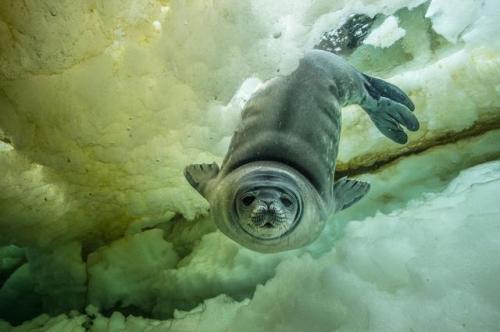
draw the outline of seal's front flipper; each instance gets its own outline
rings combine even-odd
[[[211,164],[192,164],[186,167],[184,171],[184,175],[187,180],[191,185],[194,188],[203,196],[207,199],[207,188],[208,184],[212,179],[216,178],[219,172],[219,167],[215,162]]]
[[[415,131],[419,129],[419,123],[412,111],[416,108],[409,97],[400,89],[394,85],[379,79],[362,74],[365,80],[364,86],[367,92],[366,97],[362,100],[361,105],[368,114],[375,125],[385,136],[400,144],[405,144],[407,141],[407,136],[401,127],[402,125],[411,131]]]
[[[347,208],[359,201],[370,189],[370,184],[366,182],[356,180],[348,179],[345,176],[334,183],[334,192],[336,207],[336,212]]]

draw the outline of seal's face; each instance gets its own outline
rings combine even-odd
[[[245,247],[261,252],[276,252],[298,248],[308,244],[318,237],[324,227],[326,220],[326,210],[323,200],[309,181],[293,168],[278,162],[265,161],[248,163],[232,171],[220,179],[216,188],[210,197],[212,218],[222,232]]]
[[[235,208],[239,223],[243,230],[255,238],[264,240],[278,238],[284,235],[294,228],[300,214],[300,199],[296,196],[294,192],[284,187],[269,187],[257,187],[237,193],[235,201]]]

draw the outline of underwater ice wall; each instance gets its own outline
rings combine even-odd
[[[463,173],[451,186],[447,183],[465,168],[500,156],[500,58],[498,38],[500,10],[498,1],[227,1],[93,1],[82,3],[67,1],[3,1],[0,5],[0,246],[0,317],[16,325],[43,313],[58,317],[41,316],[18,329],[118,331],[151,328],[192,331],[247,330],[450,330],[493,330],[499,325],[498,250],[500,213],[492,200],[499,192],[497,163]],[[353,65],[372,75],[383,77],[402,87],[414,100],[422,127],[405,147],[394,144],[379,134],[357,107],[345,108],[339,170],[359,174],[371,180],[373,191],[362,204],[332,220],[322,237],[308,249],[275,255],[262,255],[246,251],[217,232],[206,217],[207,205],[186,183],[181,172],[186,163],[221,161],[239,117],[239,110],[260,81],[292,71],[305,51],[321,44],[323,35],[340,27],[353,14],[364,14],[372,20],[365,38],[343,53]],[[158,319],[127,318],[127,314]],[[374,168],[392,161],[376,172]]]

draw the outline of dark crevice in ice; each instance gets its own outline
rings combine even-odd
[[[336,179],[346,176],[355,176],[376,171],[381,168],[395,161],[408,156],[421,153],[435,147],[458,142],[463,139],[476,137],[486,133],[489,131],[500,129],[500,109],[498,109],[495,116],[490,121],[477,123],[469,128],[460,132],[447,132],[430,140],[425,140],[411,147],[407,150],[395,155],[390,155],[383,159],[376,160],[375,162],[369,163],[361,163],[356,165],[350,164],[338,166],[335,175]],[[493,157],[500,157],[500,149],[499,147],[498,155]]]

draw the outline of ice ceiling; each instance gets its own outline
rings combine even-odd
[[[271,331],[430,331],[493,331],[500,326],[500,162],[500,6],[497,0],[400,0],[331,1],[327,0],[178,1],[130,0],[89,1],[7,0],[0,2],[0,314],[0,331]],[[358,107],[345,108],[339,172],[358,176],[371,182],[373,190],[362,203],[332,219],[320,239],[308,248],[279,254],[264,255],[245,250],[218,232],[207,217],[207,204],[185,181],[181,172],[188,163],[222,161],[242,106],[261,81],[292,71],[304,52],[321,43],[324,34],[341,26],[351,14],[364,14],[374,19],[365,40],[343,54],[359,69],[397,84],[413,98],[422,129],[411,136],[409,145],[400,146],[381,136]]]

